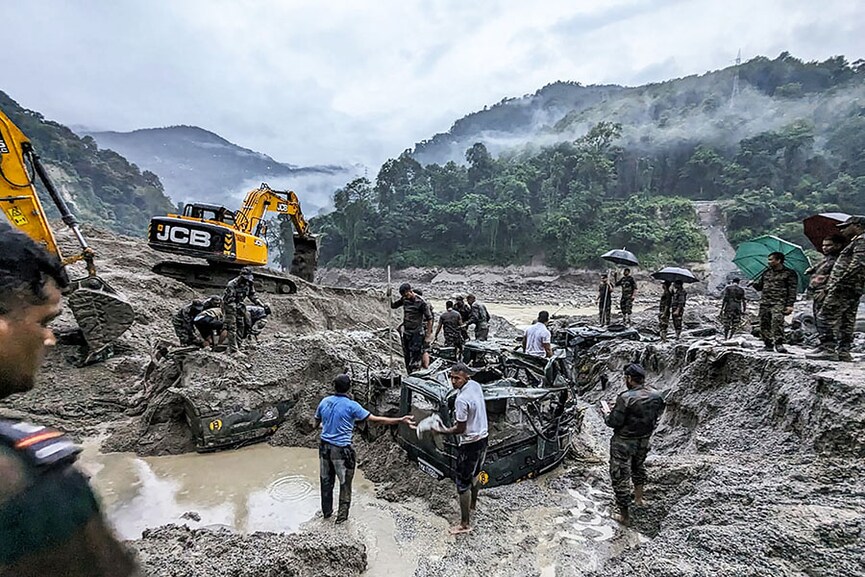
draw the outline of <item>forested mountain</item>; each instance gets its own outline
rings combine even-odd
[[[236,207],[247,191],[266,181],[274,188],[291,187],[299,194],[306,210],[312,215],[327,204],[329,193],[352,175],[346,168],[338,166],[300,167],[278,162],[265,154],[241,147],[212,132],[193,126],[172,126],[174,127],[141,129],[130,132],[92,132],[88,133],[103,147],[114,150],[144,168],[158,174],[168,193],[177,202],[201,201]]]
[[[705,241],[698,229],[690,199],[726,200],[729,233],[734,242],[769,231],[806,244],[799,221],[810,213],[834,210],[865,213],[865,65],[838,57],[821,62],[804,62],[784,53],[774,60],[758,57],[738,67],[637,88],[585,87],[570,83],[554,83],[529,96],[506,101],[457,121],[448,134],[436,136],[382,165],[374,184],[358,179],[335,194],[336,212],[316,220],[316,227],[327,232],[322,251],[323,260],[337,264],[368,265],[388,263],[398,265],[485,262],[519,262],[542,253],[550,265],[591,265],[605,249],[624,246],[639,253],[647,264],[672,264],[701,259]],[[739,91],[732,91],[737,71]],[[452,154],[462,147],[459,160]]]
[[[111,150],[100,150],[94,140],[87,136],[80,138],[68,128],[56,122],[44,119],[41,114],[24,108],[0,90],[0,108],[28,137],[46,165],[54,183],[81,221],[126,233],[144,233],[152,215],[172,210],[173,204],[165,194],[159,179],[154,173],[147,171],[141,172],[137,166],[128,162],[124,157]],[[59,216],[46,193],[37,185],[47,211],[51,217]]]

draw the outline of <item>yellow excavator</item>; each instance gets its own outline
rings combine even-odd
[[[303,215],[297,195],[292,191],[275,191],[264,183],[248,193],[240,210],[234,212],[222,206],[198,203],[185,204],[182,214],[152,217],[148,233],[148,245],[156,250],[189,257],[205,259],[208,264],[168,261],[161,262],[154,267],[153,272],[176,279],[196,288],[221,289],[245,267],[262,267],[254,272],[257,289],[263,292],[289,294],[297,291],[297,284],[290,278],[264,268],[268,262],[266,235],[268,225],[267,214],[272,212],[288,215],[294,227],[294,254],[290,269],[291,274],[309,282],[313,282],[317,261],[317,239],[310,233],[309,226]]]
[[[97,275],[94,253],[79,228],[77,220],[51,181],[30,141],[7,115],[0,111],[0,208],[12,226],[22,231],[60,259],[65,267],[77,262],[83,262],[86,269],[86,277],[71,281],[67,290],[67,302],[80,328],[87,345],[87,353],[84,364],[101,361],[111,355],[113,342],[130,327],[134,320],[134,310],[127,300]],[[63,221],[72,231],[81,251],[66,257],[61,252],[49,223],[35,187],[34,177],[39,178],[60,213]]]

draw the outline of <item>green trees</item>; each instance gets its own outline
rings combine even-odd
[[[728,98],[733,69],[634,89],[595,87],[574,92],[573,86],[558,84],[545,88],[544,103],[575,97],[592,100],[603,114],[589,114],[591,102],[570,102],[571,108],[545,134],[564,134],[593,118],[620,118],[629,125],[600,121],[579,138],[544,147],[532,145],[493,156],[481,142],[467,147],[464,166],[454,163],[421,165],[409,150],[384,164],[376,180],[375,193],[359,212],[366,226],[354,229],[343,221],[351,212],[347,206],[316,220],[317,230],[329,229],[322,252],[335,264],[365,264],[426,265],[523,262],[542,253],[549,264],[562,267],[592,265],[606,249],[624,246],[636,252],[647,265],[702,260],[705,242],[689,200],[725,200],[728,233],[733,243],[770,232],[804,244],[800,219],[820,211],[865,212],[865,108],[857,98],[865,88],[865,60],[850,64],[842,57],[808,63],[784,53],[774,59],[758,57],[738,67],[744,89],[735,109]],[[528,100],[515,107],[507,101],[458,121],[451,131],[415,148],[418,159],[435,147],[448,148],[465,136],[489,130],[527,129],[537,111]],[[763,124],[761,107],[773,129],[755,132]]]
[[[621,125],[604,122],[592,128],[583,138],[530,153],[495,159],[481,142],[466,150],[467,167],[454,164],[420,166],[407,152],[383,164],[374,187],[365,179],[356,180],[334,193],[335,212],[314,219],[315,230],[324,234],[320,261],[336,266],[364,266],[388,264],[399,266],[521,262],[542,251],[550,265],[575,266],[596,263],[599,255],[613,245],[625,244],[649,262],[663,258],[679,261],[702,258],[705,242],[696,225],[693,209],[688,201],[646,197],[628,201],[616,200],[612,194],[617,182],[616,164],[622,151],[613,144],[621,133]]]

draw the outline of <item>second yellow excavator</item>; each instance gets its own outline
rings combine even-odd
[[[264,269],[268,262],[268,249],[266,239],[268,223],[265,217],[269,211],[288,215],[294,227],[294,253],[290,270],[291,274],[309,282],[313,282],[317,261],[317,239],[309,232],[309,226],[303,215],[297,195],[292,191],[275,191],[263,182],[260,187],[248,193],[240,210],[234,212],[222,206],[198,203],[186,204],[182,214],[152,217],[148,237],[150,247],[159,251],[208,260],[208,264],[167,261],[157,264],[153,271],[199,288],[221,288],[245,266],[262,267],[254,273],[257,288],[263,292],[280,293],[295,293],[298,285],[290,278]]]

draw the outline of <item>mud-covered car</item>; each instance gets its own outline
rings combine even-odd
[[[518,380],[517,386],[547,387],[568,386],[570,370],[564,351],[557,351],[552,358],[537,357],[518,351],[494,341],[470,341],[465,345],[461,360],[474,370],[474,379],[480,382],[491,382],[497,379],[509,378]],[[433,374],[441,367],[447,366],[457,360],[452,348],[441,348],[436,351],[436,358],[441,359],[441,363],[431,365],[430,370],[415,371],[414,376],[427,377]]]
[[[482,484],[489,487],[506,484],[537,476],[554,468],[562,462],[570,445],[572,435],[578,431],[582,423],[582,413],[577,407],[568,387],[539,388],[529,387],[514,379],[505,378],[481,385],[484,393],[489,425],[489,446],[480,479]],[[427,378],[413,376],[403,377],[400,398],[400,414],[412,414],[418,422],[436,413],[447,428],[454,423],[454,407],[457,391],[451,386],[447,371],[441,371]],[[397,432],[397,441],[424,472],[436,478],[453,478],[455,473],[457,438],[451,435],[419,435],[407,425],[399,425]]]
[[[637,341],[641,340],[640,334],[636,329],[622,325],[613,325],[605,328],[600,328],[591,326],[571,327],[558,330],[553,335],[553,343],[565,349],[576,349],[585,350],[601,342],[620,339]]]
[[[207,452],[246,445],[261,441],[273,433],[284,420],[294,403],[290,401],[282,401],[254,408],[238,406],[228,409],[212,406],[188,395],[182,394],[185,418],[193,434],[197,452]]]

